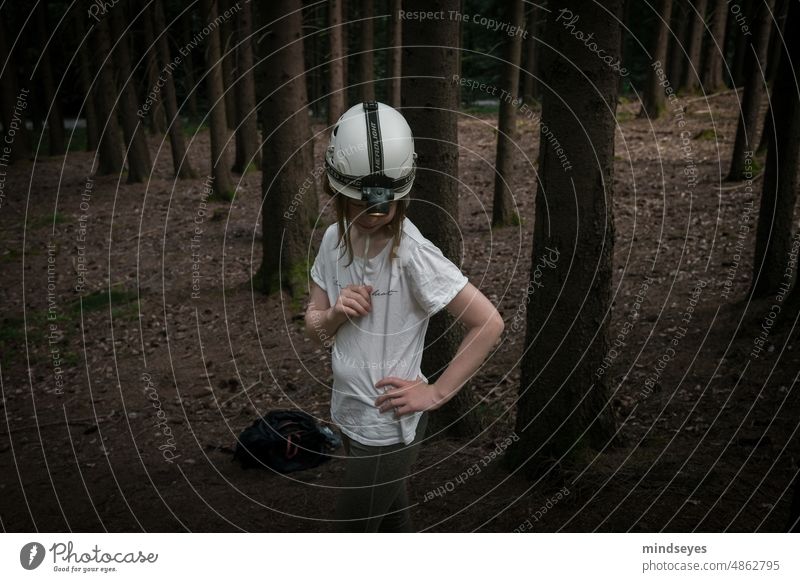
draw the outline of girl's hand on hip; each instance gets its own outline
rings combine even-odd
[[[426,383],[418,376],[416,380],[407,380],[395,377],[387,377],[383,378],[375,384],[376,388],[392,386],[376,399],[375,404],[381,413],[389,411],[394,411],[397,417],[419,411],[434,410],[441,406],[442,401],[438,396],[433,384]]]

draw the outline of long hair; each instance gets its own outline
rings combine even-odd
[[[350,237],[350,231],[346,229],[345,220],[348,215],[349,198],[331,187],[327,179],[323,179],[324,189],[328,194],[334,197],[334,203],[339,231],[339,240],[336,248],[342,248],[342,256],[347,253],[349,260],[346,266],[350,265],[353,260],[353,249]],[[402,237],[402,226],[410,201],[410,196],[406,195],[401,199],[392,203],[396,205],[394,217],[388,225],[391,232],[393,240],[390,256],[391,262],[397,257],[397,253]]]

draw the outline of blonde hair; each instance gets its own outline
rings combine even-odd
[[[354,256],[350,233],[345,224],[345,219],[348,215],[349,198],[331,187],[327,179],[323,179],[324,188],[327,193],[334,197],[334,203],[339,231],[339,240],[336,246],[343,249],[342,256],[346,250],[349,260],[346,266],[351,264]],[[411,198],[407,195],[402,198],[393,202],[396,208],[393,218],[388,224],[393,240],[390,260],[398,259],[397,253],[402,237],[402,226]]]

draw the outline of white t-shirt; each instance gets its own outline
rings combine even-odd
[[[429,318],[447,305],[468,284],[468,279],[432,242],[425,238],[409,219],[405,217],[397,258],[390,262],[392,238],[378,255],[368,260],[366,266],[362,257],[355,257],[348,267],[349,258],[343,247],[337,248],[339,224],[333,223],[325,231],[319,251],[311,270],[311,277],[327,294],[331,306],[338,298],[340,289],[352,284],[360,285],[364,274],[364,285],[372,285],[371,310],[367,315],[352,318],[338,327],[332,347],[333,392],[331,402],[331,420],[349,437],[365,445],[382,446],[402,442],[407,445],[413,441],[421,412],[404,415],[398,419],[392,410],[381,413],[375,405],[375,399],[388,388],[376,388],[375,383],[388,375],[410,380],[419,378],[428,383],[420,368]]]

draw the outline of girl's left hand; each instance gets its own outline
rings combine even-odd
[[[376,399],[375,404],[381,413],[395,409],[394,410],[397,417],[419,411],[434,410],[440,407],[442,403],[442,399],[438,397],[435,385],[426,383],[418,376],[416,380],[407,380],[395,377],[387,377],[383,378],[375,384],[376,388],[380,388],[384,386],[394,386]]]

